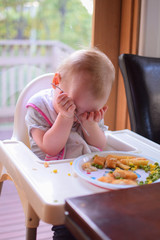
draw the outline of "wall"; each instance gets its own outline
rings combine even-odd
[[[160,0],[142,0],[141,5],[141,18],[140,23],[141,21],[140,27],[139,46],[139,52],[138,50],[139,55],[155,57],[160,57],[160,10]]]

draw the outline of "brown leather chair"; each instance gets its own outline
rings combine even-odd
[[[130,54],[123,54],[119,56],[119,65],[123,76],[126,94],[131,126],[131,130],[151,140],[160,144],[160,58],[147,57]]]

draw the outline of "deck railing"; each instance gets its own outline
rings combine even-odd
[[[6,122],[6,119],[13,118],[16,102],[20,92],[26,85],[30,81],[34,78],[44,73],[53,72],[57,69],[58,65],[69,55],[75,50],[59,41],[40,41],[18,40],[4,40],[0,42],[0,125],[2,122]]]

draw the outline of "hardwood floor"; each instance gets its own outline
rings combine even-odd
[[[4,181],[3,186],[0,198],[0,240],[25,240],[25,220],[23,211],[20,200],[13,182],[9,181]],[[41,221],[37,231],[37,240],[51,240],[54,233],[50,230],[52,226]]]

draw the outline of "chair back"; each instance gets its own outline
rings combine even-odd
[[[119,64],[122,74],[124,82],[130,120],[131,126],[131,130],[155,142],[160,143],[160,58],[147,57],[130,54],[123,54],[119,56]]]
[[[46,89],[51,87],[51,83],[54,75],[54,73],[49,73],[40,76],[34,79],[24,88],[19,97],[17,102],[14,117],[14,123],[12,139],[15,140],[21,141],[29,147],[30,146],[29,141],[28,132],[27,127],[25,123],[25,117],[27,109],[26,110],[26,105],[30,97],[34,95],[36,93],[41,90]]]

